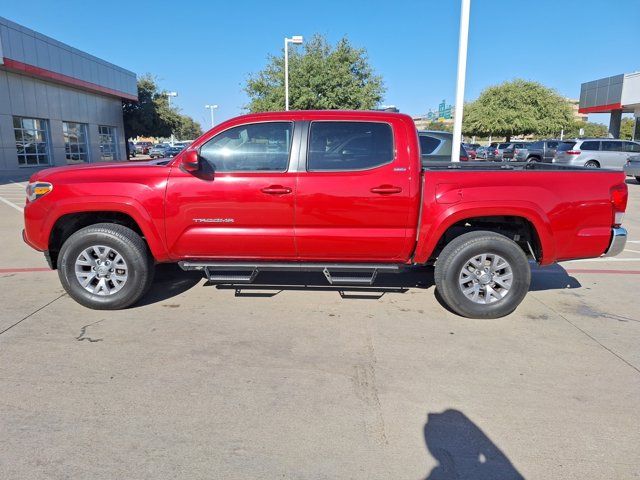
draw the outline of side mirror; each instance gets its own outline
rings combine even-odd
[[[189,172],[195,172],[199,171],[200,167],[199,155],[197,150],[189,150],[184,153],[182,160],[181,167],[184,171]]]

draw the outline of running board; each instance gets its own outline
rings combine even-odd
[[[192,270],[203,271],[208,280],[213,283],[240,284],[252,284],[260,271],[295,271],[299,272],[320,271],[331,285],[373,285],[379,272],[392,273],[397,273],[405,266],[400,264],[334,263],[270,262],[255,263],[251,262],[215,262],[181,261],[178,265],[184,270]]]

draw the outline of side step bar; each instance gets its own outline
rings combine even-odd
[[[401,264],[337,263],[276,262],[215,262],[183,261],[178,264],[184,270],[194,270],[203,271],[208,280],[214,283],[241,284],[252,284],[260,271],[295,271],[300,272],[321,271],[331,285],[373,285],[379,272],[392,273],[397,273],[405,266]]]

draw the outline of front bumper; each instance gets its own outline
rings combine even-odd
[[[626,244],[627,238],[627,230],[622,227],[613,227],[612,230],[612,235],[611,240],[609,246],[603,255],[605,257],[612,257],[617,255],[621,253],[624,249]]]

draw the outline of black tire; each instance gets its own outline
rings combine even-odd
[[[110,223],[100,223],[83,228],[71,235],[64,243],[59,254],[57,264],[58,272],[61,283],[68,294],[79,303],[91,309],[108,310],[123,309],[135,303],[147,292],[153,281],[154,267],[153,260],[143,239],[134,231],[124,226]],[[127,268],[127,278],[120,290],[108,295],[100,295],[89,292],[80,283],[76,275],[76,261],[81,253],[86,249],[96,245],[110,247],[122,256]]]
[[[639,183],[640,183],[640,176],[635,176],[636,181]]]
[[[586,162],[584,166],[587,168],[600,168],[600,164],[596,161],[594,160],[590,160]]]
[[[434,277],[437,290],[445,304],[456,313],[464,317],[482,319],[498,318],[512,313],[522,301],[528,291],[531,278],[531,273],[527,257],[519,246],[515,242],[504,236],[488,231],[476,231],[461,235],[447,244],[438,257],[435,267]],[[469,260],[474,257],[483,254],[498,255],[506,261],[511,270],[513,277],[509,289],[503,297],[491,303],[478,303],[464,295],[459,279],[463,269]]]
[[[529,163],[536,163],[540,162],[540,159],[536,157],[530,157],[526,160],[528,164]]]

